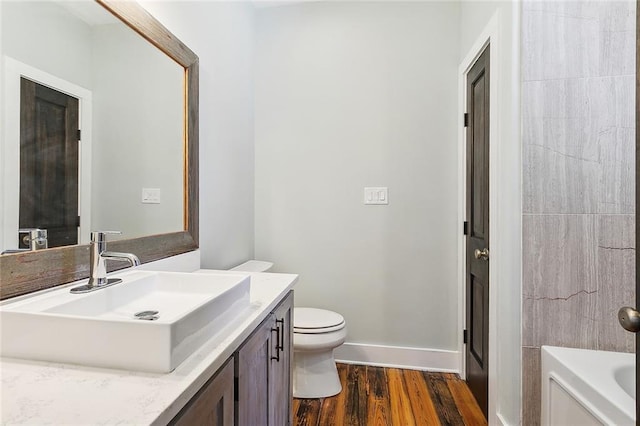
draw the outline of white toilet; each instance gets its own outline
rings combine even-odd
[[[343,316],[332,311],[314,308],[296,307],[293,313],[293,351],[293,397],[298,398],[320,398],[332,396],[337,394],[342,390],[333,354],[334,349],[344,343],[346,336],[346,326]],[[232,268],[232,270],[252,272],[265,272],[271,269],[274,263],[252,260]]]
[[[293,397],[298,398],[320,398],[332,396],[338,394],[342,389],[333,355],[334,349],[344,343],[346,336],[346,327],[344,319],[340,314],[328,310],[300,307],[295,307],[294,311],[293,356],[294,365],[293,370]]]

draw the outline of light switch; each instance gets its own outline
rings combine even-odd
[[[158,188],[142,188],[142,203],[155,204],[160,204],[160,198],[161,190]]]
[[[369,205],[388,205],[388,187],[364,187],[364,204]]]

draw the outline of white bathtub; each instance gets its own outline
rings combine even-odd
[[[543,426],[567,426],[614,425],[618,426],[635,425],[635,354],[544,346],[541,351],[542,383],[542,407],[541,422]]]

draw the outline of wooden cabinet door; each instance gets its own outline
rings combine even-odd
[[[277,344],[277,351],[276,356],[271,358],[271,373],[269,385],[270,389],[270,425],[275,426],[283,426],[292,424],[292,377],[291,373],[293,320],[292,314],[293,296],[293,291],[288,295],[273,312],[275,318],[276,330],[272,337],[280,340],[271,345],[275,348]]]
[[[275,316],[271,314],[242,345],[235,357],[235,370],[237,381],[237,396],[236,407],[237,425],[242,426],[269,426],[269,383],[271,356],[275,351],[271,349],[272,341],[271,337],[275,326]]]
[[[231,358],[226,363],[207,384],[204,385],[181,412],[170,422],[171,425],[180,426],[190,426],[194,425],[205,426],[234,426],[234,364]]]

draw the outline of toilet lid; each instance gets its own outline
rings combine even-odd
[[[316,333],[322,333],[334,331],[344,328],[345,322],[343,316],[335,312],[327,310],[312,308],[300,308],[296,307],[294,310],[294,332],[311,334]]]

